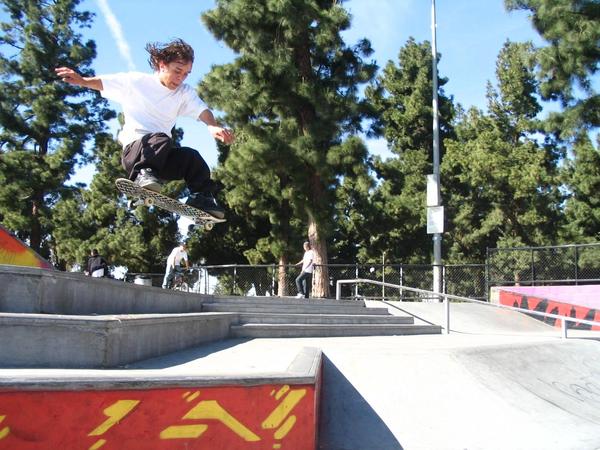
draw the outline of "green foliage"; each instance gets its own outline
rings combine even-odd
[[[389,62],[375,83],[367,89],[367,95],[379,117],[373,130],[384,136],[395,156],[385,161],[375,160],[374,167],[380,181],[373,195],[377,219],[370,233],[370,243],[362,258],[378,260],[386,250],[391,260],[415,263],[430,262],[431,239],[426,233],[426,175],[432,173],[433,113],[432,100],[432,64],[431,47],[428,42],[418,43],[412,38],[399,50],[398,63]],[[443,87],[448,81],[441,77],[438,81],[440,136],[442,141],[453,136],[452,120],[454,113],[453,100],[444,94]]]
[[[532,24],[538,33],[548,42],[547,46],[538,49],[536,56],[539,66],[539,76],[541,80],[541,93],[544,99],[559,100],[564,108],[562,113],[553,115],[553,128],[564,137],[575,137],[581,129],[600,126],[600,96],[594,89],[592,80],[599,68],[598,63],[600,56],[600,3],[596,0],[504,0],[508,10],[529,10]]]
[[[360,130],[362,120],[368,109],[366,103],[358,99],[358,86],[374,77],[376,65],[362,61],[372,53],[369,42],[364,40],[349,48],[339,34],[350,25],[349,15],[338,2],[319,0],[285,0],[265,2],[249,2],[241,0],[217,0],[217,7],[203,15],[203,21],[217,39],[222,40],[240,55],[231,64],[215,67],[206,77],[200,87],[201,96],[211,104],[226,113],[225,121],[235,128],[238,137],[216,174],[225,186],[227,203],[242,220],[247,234],[253,237],[245,242],[253,247],[244,252],[247,258],[255,262],[266,262],[301,253],[302,229],[314,222],[320,240],[331,234],[337,188],[344,174],[339,159],[339,152],[346,136]],[[315,249],[321,254],[324,248]]]
[[[32,248],[46,256],[50,254],[49,239],[53,226],[53,207],[66,190],[64,183],[73,173],[75,166],[85,157],[84,146],[94,134],[103,129],[101,119],[111,117],[100,96],[83,93],[80,89],[58,82],[54,74],[54,68],[60,65],[78,66],[83,74],[90,75],[90,63],[95,56],[95,44],[91,41],[83,42],[76,30],[90,26],[91,14],[76,10],[79,2],[74,0],[60,0],[41,2],[21,0],[2,0],[1,4],[10,21],[1,23],[0,48],[0,159],[0,214],[5,225],[16,231],[20,238],[28,240]]]
[[[529,45],[506,42],[498,58],[497,69],[498,90],[488,87],[489,115],[475,109],[460,113],[456,129],[457,138],[446,142],[447,151],[442,164],[444,196],[447,202],[447,214],[452,224],[448,233],[449,252],[448,259],[453,262],[483,261],[486,248],[531,245],[545,245],[555,241],[560,214],[558,209],[561,199],[557,186],[557,166],[562,154],[556,144],[548,140],[541,145],[535,135],[539,124],[534,120],[540,109],[535,97],[536,85],[530,58],[532,50]]]
[[[562,175],[563,182],[568,194],[568,198],[565,204],[564,213],[566,217],[566,222],[563,239],[567,242],[587,243],[600,241],[600,152],[594,146],[587,136],[582,136],[573,148],[573,157],[565,163]]]

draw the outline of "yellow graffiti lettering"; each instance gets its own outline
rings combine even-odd
[[[89,448],[89,450],[97,450],[99,449],[106,444],[107,441],[104,439],[99,439],[98,441]]]
[[[306,395],[306,389],[299,389],[295,390],[291,390],[285,398],[271,413],[262,423],[262,429],[271,429],[279,427],[293,409]]]
[[[255,434],[231,415],[216,401],[211,400],[209,401],[201,401],[184,416],[183,419],[201,420],[206,419],[211,419],[218,420],[236,434],[248,442],[260,441],[260,437]]]
[[[286,436],[296,423],[297,419],[295,415],[293,415],[287,418],[287,419],[280,428],[275,431],[274,435],[275,439],[282,439]]]
[[[200,394],[200,393],[201,392],[197,391],[193,393],[189,392],[184,393],[182,397],[188,402],[190,402],[196,399]]]
[[[10,431],[10,428],[7,426],[1,429],[0,430],[0,440],[5,438],[5,437],[9,435]],[[0,423],[2,423],[6,417],[6,415],[0,415]]]
[[[281,397],[290,390],[290,386],[288,385],[284,385],[275,395],[276,400],[280,400]]]
[[[208,425],[200,424],[196,425],[191,425],[171,426],[167,428],[160,433],[160,438],[165,440],[170,439],[181,439],[198,438],[208,429]]]
[[[103,434],[130,413],[141,401],[136,400],[120,400],[103,410],[104,415],[108,417],[108,419],[95,429],[87,435],[89,436],[98,436]]]

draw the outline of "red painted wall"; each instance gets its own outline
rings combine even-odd
[[[600,310],[594,309],[580,305],[570,304],[554,301],[502,290],[499,291],[499,300],[500,304],[544,312],[568,316],[593,321],[600,321]],[[574,323],[569,323],[569,328],[578,329],[583,329],[600,330],[600,327]],[[551,322],[557,327],[561,327],[561,322],[557,320]],[[537,315],[533,317],[542,320]]]
[[[0,391],[0,449],[14,450],[37,449],[101,449],[105,450],[120,449],[202,449],[211,450],[282,449],[293,450],[316,449],[319,382],[316,387],[311,385],[276,385],[134,390],[86,391]]]

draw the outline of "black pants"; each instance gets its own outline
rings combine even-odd
[[[122,155],[122,164],[126,171],[130,180],[135,180],[141,169],[151,168],[161,180],[175,180],[184,179],[191,192],[199,192],[216,193],[216,183],[210,179],[210,169],[200,154],[194,149],[187,147],[178,147],[174,145],[171,137],[163,133],[150,133],[124,147]]]
[[[296,279],[296,286],[299,294],[303,294],[305,298],[309,298],[310,292],[312,285],[312,273],[306,272],[302,272]]]

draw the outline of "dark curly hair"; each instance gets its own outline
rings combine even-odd
[[[167,43],[148,43],[145,48],[150,55],[148,62],[152,68],[157,71],[159,70],[159,63],[169,64],[174,61],[193,62],[194,60],[194,51],[191,46],[181,39],[175,39]]]

